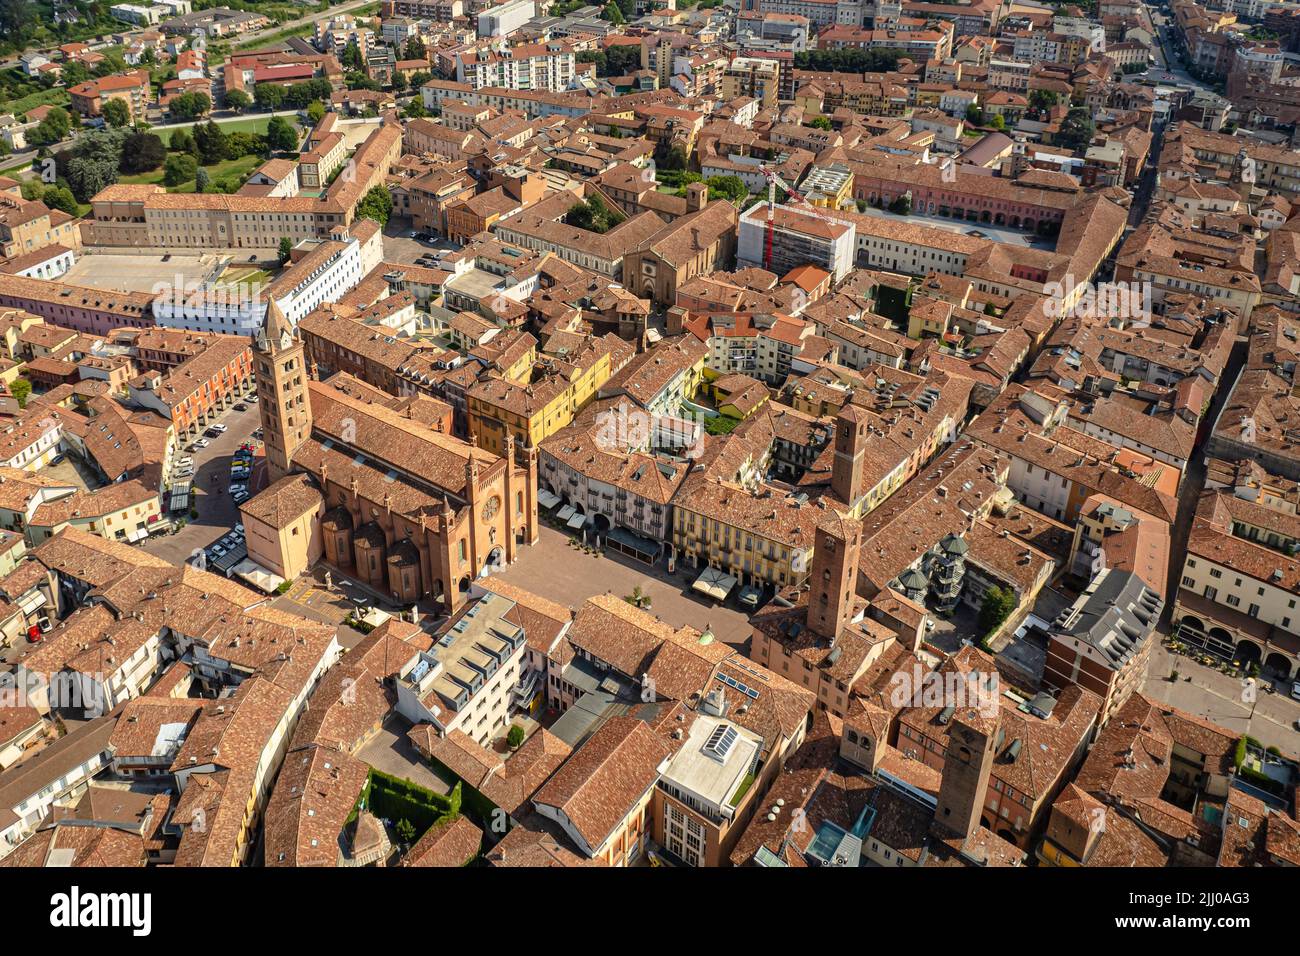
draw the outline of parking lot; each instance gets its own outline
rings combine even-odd
[[[419,240],[412,236],[413,229],[409,219],[396,219],[384,230],[383,241],[384,257],[387,262],[414,264],[419,257],[443,250],[454,250],[460,248],[457,244],[442,238],[427,240]]]
[[[140,543],[143,549],[176,564],[186,561],[198,550],[206,548],[232,530],[239,521],[238,505],[232,500],[228,492],[232,459],[242,442],[246,442],[260,423],[257,404],[249,404],[244,411],[231,411],[220,421],[227,426],[227,431],[219,437],[211,440],[207,448],[179,453],[194,458],[192,502],[199,510],[195,519],[183,514],[175,517],[187,519],[188,524],[177,533],[155,537]],[[248,487],[250,495],[264,487],[265,479],[264,459],[259,454]]]

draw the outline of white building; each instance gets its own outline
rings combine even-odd
[[[523,628],[505,618],[517,603],[495,592],[486,592],[479,600],[466,604],[445,628],[436,644],[428,651],[418,651],[401,669],[396,683],[398,712],[415,723],[431,723],[440,737],[459,729],[484,747],[506,732],[512,707],[522,701],[515,692],[523,677],[523,661],[527,646]]]
[[[517,31],[536,15],[535,0],[509,0],[511,1],[484,10],[478,14],[477,25],[479,37],[507,37]]]
[[[855,229],[852,223],[832,220],[822,215],[787,206],[777,206],[775,212],[771,270],[781,276],[799,265],[812,264],[831,273],[836,284],[845,278],[854,267]],[[765,268],[765,240],[767,229],[767,205],[759,202],[739,217],[738,265]]]
[[[158,325],[207,332],[252,335],[263,325],[268,299],[274,300],[293,325],[324,302],[335,302],[359,283],[367,271],[363,263],[361,246],[357,238],[349,236],[344,240],[305,240],[296,248],[310,250],[267,286],[223,285],[213,282],[196,283],[194,287],[160,293],[153,303],[153,314]]]

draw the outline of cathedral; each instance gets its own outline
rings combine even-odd
[[[254,359],[270,486],[242,506],[252,558],[290,578],[319,559],[401,604],[423,601],[441,602],[450,614],[461,605],[473,579],[515,561],[519,548],[537,541],[537,449],[517,447],[509,436],[500,457],[443,431],[421,404],[434,404],[426,398],[398,398],[357,383],[351,388],[314,380],[290,322],[272,300],[254,344]]]

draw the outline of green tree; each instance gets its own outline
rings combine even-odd
[[[163,185],[170,187],[177,187],[195,179],[198,167],[197,161],[194,156],[187,152],[185,153],[174,153],[168,156],[164,164],[164,170]]]
[[[414,840],[416,835],[415,826],[407,819],[403,818],[396,825],[396,831],[399,838],[403,843],[411,844]]]
[[[995,586],[988,589],[984,595],[979,614],[979,626],[985,638],[991,636],[1013,612],[1016,606],[1016,598],[1012,591]]]
[[[285,98],[285,93],[282,87],[269,83],[260,83],[255,86],[254,97],[256,104],[264,109],[273,111],[281,108]]]
[[[601,15],[602,18],[614,25],[621,25],[627,23],[619,7],[611,0],[605,7]]]
[[[608,76],[625,76],[641,67],[641,44],[632,44],[611,46],[605,53],[606,73],[602,74]]]
[[[523,727],[514,724],[510,729],[507,735],[507,744],[512,749],[516,749],[524,742],[526,734]]]
[[[342,65],[345,70],[363,71],[365,66],[363,57],[360,52],[358,44],[355,40],[350,40],[345,48],[342,59]]]
[[[901,215],[910,215],[912,208],[912,202],[910,196],[905,194],[895,199],[890,205],[890,210],[896,214]]]
[[[832,124],[829,118],[825,116],[817,116],[812,119],[808,125],[813,128],[829,131],[833,129]]]
[[[195,193],[206,193],[210,184],[210,175],[206,168],[200,167],[196,170],[195,179]]]
[[[266,143],[273,150],[286,152],[296,150],[298,143],[298,137],[292,125],[282,117],[277,116],[270,119],[266,133]]]
[[[994,130],[1001,132],[1006,129],[1006,122],[1002,114],[994,114],[990,119],[987,125]]]
[[[29,398],[32,390],[32,385],[30,381],[24,378],[20,377],[14,380],[10,387],[10,392],[19,405],[20,409],[26,407]]]
[[[242,112],[253,106],[253,101],[246,91],[240,90],[231,90],[225,94],[225,103],[226,107],[237,112]]]
[[[1030,92],[1028,99],[1028,105],[1031,110],[1042,111],[1051,109],[1058,102],[1058,94],[1054,91],[1038,89]]]
[[[169,148],[173,151],[187,153],[197,156],[197,149],[192,133],[187,129],[179,129],[172,132],[169,141]]]
[[[421,98],[417,96],[411,99],[405,108],[404,115],[410,118],[422,118],[428,115]]]
[[[160,137],[153,133],[136,131],[128,135],[124,141],[120,166],[122,171],[129,174],[140,173],[156,169],[163,164],[167,154]]]
[[[314,125],[319,123],[323,118],[326,112],[324,104],[318,100],[309,104],[306,111],[309,122]]]
[[[278,257],[280,264],[284,265],[291,257],[293,245],[292,240],[287,236],[281,238],[279,242]]]
[[[967,108],[965,116],[966,122],[972,125],[979,126],[984,125],[984,117],[983,110],[978,106],[973,104]]]
[[[409,60],[424,60],[427,56],[427,52],[425,44],[418,36],[413,35],[407,39],[405,46],[405,58]]]
[[[130,121],[130,110],[126,103],[119,99],[110,99],[102,106],[102,116],[108,125],[115,128],[125,127]]]
[[[76,155],[68,163],[66,176],[74,196],[82,202],[89,202],[91,198],[103,189],[117,181],[119,158],[115,152],[107,155]]]
[[[708,197],[709,201],[721,199],[738,205],[749,195],[749,191],[743,180],[736,176],[728,175],[711,177],[705,181],[708,186]]]
[[[15,49],[21,51],[27,46],[40,24],[40,19],[36,5],[29,0],[0,0],[0,36],[4,37],[5,41]]]
[[[77,203],[72,193],[65,185],[52,184],[46,187],[41,198],[45,205],[52,209],[58,209],[72,216],[77,216]]]
[[[206,123],[194,126],[193,133],[200,160],[206,165],[211,165],[226,159],[228,148],[226,135],[216,123],[210,120]]]
[[[205,93],[196,91],[179,94],[169,102],[168,109],[173,116],[182,120],[189,120],[196,119],[210,112],[212,107],[211,98]]]
[[[40,146],[50,145],[60,142],[67,136],[71,129],[71,118],[68,112],[61,107],[53,107],[28,135],[28,139],[33,145]]]
[[[1095,133],[1095,124],[1088,108],[1080,107],[1071,107],[1056,136],[1056,145],[1075,151],[1086,149],[1091,142]]]
[[[383,186],[374,186],[369,190],[358,204],[356,210],[356,216],[371,219],[383,225],[387,225],[392,213],[392,196]]]

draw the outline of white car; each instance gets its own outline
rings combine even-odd
[[[219,433],[223,433],[227,431],[227,426],[223,424],[219,423],[215,423],[210,426],[211,430],[215,431]]]
[[[1293,683],[1291,691],[1291,696],[1295,699],[1300,700],[1300,680]]]
[[[210,445],[210,441],[206,438],[201,437],[192,442],[192,447],[196,449],[200,449],[208,447]]]

